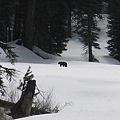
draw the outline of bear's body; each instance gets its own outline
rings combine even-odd
[[[60,62],[57,64],[60,64],[60,68],[62,65],[63,67],[67,67],[67,62]]]

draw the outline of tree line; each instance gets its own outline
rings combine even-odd
[[[92,51],[92,47],[99,49],[100,49],[100,47],[97,41],[99,38],[99,32],[100,30],[97,25],[97,19],[95,18],[100,18],[104,4],[102,3],[106,2],[108,6],[109,21],[108,29],[109,27],[108,36],[112,39],[108,41],[108,45],[107,49],[109,50],[110,54],[110,55],[119,60],[119,40],[117,40],[115,36],[120,35],[115,32],[116,31],[120,32],[119,31],[119,5],[119,1],[117,0],[98,0],[100,1],[92,0],[73,0],[75,1],[69,0],[58,0],[60,1],[52,0],[17,0],[0,0],[0,40],[4,42],[7,42],[15,40],[21,40],[22,44],[26,47],[32,50],[33,46],[37,46],[38,47],[44,51],[55,55],[60,55],[64,50],[65,52],[68,40],[67,37],[72,37],[72,33],[74,32],[78,34],[80,42],[82,42],[84,46],[85,52],[85,53],[89,54],[89,60],[90,62],[94,61],[94,55]],[[74,23],[74,30],[73,32],[72,27],[71,25],[73,21]]]

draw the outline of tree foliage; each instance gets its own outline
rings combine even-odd
[[[99,17],[99,15],[101,12],[101,7],[102,3],[101,1],[91,0],[76,0],[76,6],[75,4],[76,9],[74,10],[75,18],[77,22],[76,27],[75,25],[76,29],[76,30],[80,37],[80,41],[83,43],[84,47],[84,50],[85,48],[86,52],[84,52],[89,54],[89,60],[90,62],[94,61],[94,59],[92,51],[92,47],[94,47],[98,49],[100,49],[99,44],[98,45],[97,41],[99,38],[99,32],[100,30],[97,25],[97,19],[95,18]]]
[[[67,40],[66,41],[67,36],[66,23],[67,23],[66,6],[66,2],[65,2],[62,0],[57,1],[55,0],[51,1],[51,0],[44,1],[34,0],[25,0],[27,1],[21,0],[9,0],[11,1],[6,0],[2,0],[1,2],[0,11],[0,15],[2,16],[0,20],[0,27],[2,28],[0,31],[0,39],[5,42],[17,39],[21,39],[23,43],[24,46],[32,50],[32,47],[35,45],[47,52],[52,54],[59,55],[65,50],[66,50],[66,46]]]
[[[0,93],[3,95],[7,94],[6,93],[5,87],[6,87],[4,84],[3,78],[4,79],[5,77],[8,81],[9,80],[10,83],[12,79],[13,81],[16,76],[18,72],[17,70],[5,67],[4,68],[1,64],[0,67]]]
[[[42,2],[42,4],[41,5],[41,1],[37,1],[35,17],[35,45],[37,44],[41,49],[49,53],[56,55],[60,55],[62,52],[63,51],[67,49],[65,49],[67,41],[66,38],[67,38],[66,23],[66,16],[65,5],[63,0],[55,1],[57,0],[50,1],[52,0],[47,0],[46,2]]]
[[[120,11],[119,9],[120,5],[119,0],[113,0],[115,1],[110,0],[109,2],[108,9],[108,15],[109,13],[108,20],[108,29],[109,29],[108,33],[108,37],[110,37],[110,38],[107,43],[108,43],[108,47],[107,48],[110,54],[110,56],[111,56],[118,60],[119,62],[120,60],[120,31],[119,33],[120,29],[120,21],[119,23],[120,19]]]
[[[119,30],[119,28],[117,28],[115,24],[119,21],[119,5],[118,0],[113,1],[103,0],[95,1],[97,0],[73,0],[75,1],[69,0],[58,0],[60,1],[52,0],[45,0],[47,1],[41,0],[1,0],[0,3],[0,37],[0,41],[8,42],[9,41],[13,40],[18,39],[22,40],[23,45],[28,48],[32,50],[33,46],[37,46],[38,47],[44,51],[55,55],[60,55],[64,50],[65,52],[68,40],[66,38],[72,36],[71,32],[72,30],[71,26],[73,17],[76,23],[77,21],[76,27],[76,31],[79,35],[80,40],[83,44],[84,45],[85,53],[89,53],[89,61],[93,61],[94,56],[92,50],[93,47],[100,49],[100,47],[97,41],[99,38],[99,32],[100,30],[97,25],[97,21],[96,18],[101,14],[102,10],[102,2],[108,2],[109,4],[109,14],[110,12],[109,19],[109,29],[112,30],[108,32],[109,35],[112,39],[108,41],[109,46],[108,47],[111,56],[114,56],[116,59],[118,55],[115,55],[117,50],[117,54],[119,54],[119,49],[117,45],[115,44],[119,44],[117,39],[117,41],[116,42],[114,38],[114,45],[113,44],[113,26],[115,26],[114,29]],[[113,50],[114,46],[117,46],[115,47],[117,48]]]
[[[15,78],[18,72],[17,70],[11,68],[3,67],[1,64],[0,66],[0,93],[3,95],[5,95],[6,92],[4,88],[5,88],[3,79],[5,78],[11,82],[11,80],[14,80],[14,76]],[[12,47],[7,44],[3,42],[0,42],[0,48],[2,48],[2,49],[5,53],[7,58],[8,57],[9,58],[12,64],[13,64],[18,61],[17,60],[16,58],[18,57],[15,52],[11,51],[13,50],[11,49],[15,47]]]

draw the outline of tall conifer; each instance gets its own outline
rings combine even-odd
[[[107,43],[108,43],[108,47],[107,48],[110,54],[109,55],[113,57],[119,61],[120,61],[120,1],[118,0],[111,0],[109,1],[108,10],[108,15],[109,13],[108,20],[108,24],[109,22],[108,27],[109,31],[108,32],[108,37],[110,37],[110,38]]]
[[[35,18],[35,41],[34,41],[36,45],[37,45],[43,50],[47,52],[56,55],[60,55],[65,49],[66,51],[66,45],[67,41],[66,39],[67,35],[66,26],[66,10],[65,12],[66,7],[64,3],[64,0],[58,0],[60,1],[52,0],[46,0],[48,1],[44,1],[43,0],[42,5],[40,1],[37,1],[36,11]]]
[[[75,11],[75,16],[77,16],[76,19],[77,17],[77,22],[76,26],[77,32],[78,33],[80,37],[80,41],[83,43],[84,47],[84,50],[85,48],[86,52],[84,52],[89,54],[89,62],[95,61],[94,60],[94,56],[92,52],[92,47],[94,47],[98,49],[100,49],[99,44],[98,45],[97,40],[99,39],[98,35],[99,37],[99,32],[100,30],[97,25],[97,21],[96,19],[101,12],[101,6],[102,2],[101,1],[91,0],[78,0],[78,1],[76,0],[77,5],[76,6],[77,9]]]

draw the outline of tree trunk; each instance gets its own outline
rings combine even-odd
[[[11,40],[11,33],[10,24],[7,29],[7,42],[10,42]]]
[[[35,80],[32,80],[28,81],[26,89],[22,94],[20,99],[12,109],[11,112],[13,113],[11,114],[13,118],[17,118],[26,117],[30,115],[32,105],[33,97],[35,91],[36,81]]]
[[[26,22],[25,29],[25,42],[24,43],[25,47],[30,48],[28,49],[32,49],[33,43],[34,39],[33,41],[34,37],[34,22],[35,10],[35,6],[36,0],[28,0],[27,7],[28,5],[27,12]]]
[[[92,16],[90,8],[91,9],[89,6],[90,10],[89,8],[88,15],[88,42],[89,56],[89,62],[93,62],[92,48],[92,44],[91,33],[91,24]]]
[[[72,38],[71,37],[71,8],[72,10],[71,5],[71,0],[68,0],[68,4],[67,2],[68,6],[68,37]]]

